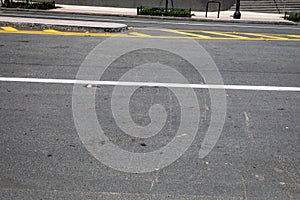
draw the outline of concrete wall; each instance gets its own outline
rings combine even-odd
[[[165,5],[165,0],[56,0],[54,1],[58,4],[80,5],[93,6],[122,7],[131,8],[135,8],[140,6],[149,7],[164,7]],[[192,8],[192,10],[196,11],[201,11],[205,10],[206,6],[206,4],[208,0],[173,0],[175,9],[176,8]],[[236,0],[219,0],[221,3],[221,8],[222,10],[226,10],[230,8],[230,6],[234,4]],[[212,5],[209,10],[214,10],[218,7],[216,5]],[[169,0],[169,5],[171,5],[171,0]]]

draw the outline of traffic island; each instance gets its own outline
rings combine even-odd
[[[128,26],[125,24],[116,23],[100,22],[87,21],[67,20],[56,20],[52,19],[30,18],[8,17],[1,17],[0,21],[0,25],[2,26],[23,27],[38,28],[43,30],[46,29],[51,29],[63,31],[69,31],[92,32],[119,32],[124,31],[128,29]]]

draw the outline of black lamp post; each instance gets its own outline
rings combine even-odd
[[[168,0],[166,0],[165,8],[165,12],[169,11],[168,10]]]
[[[241,18],[240,7],[240,0],[237,0],[236,7],[236,11],[234,13],[233,18],[236,19],[240,19]]]

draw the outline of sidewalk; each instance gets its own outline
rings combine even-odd
[[[233,19],[232,14],[233,16],[234,11],[220,11],[220,18],[217,18],[217,12],[208,12],[208,18],[205,17],[205,12],[191,11],[196,16],[192,16],[191,20],[204,21],[232,22],[238,22],[267,23],[271,23],[278,24],[276,23],[291,24],[296,24],[296,23],[283,19],[284,15],[282,14],[277,14],[249,12],[243,11],[241,9],[241,19]],[[152,18],[168,18],[170,17],[148,16],[137,16],[137,8],[125,8],[105,7],[85,6],[67,5],[57,4],[58,8],[50,11],[57,12],[83,14],[106,15],[112,15],[123,16],[134,17],[145,18],[143,17]],[[178,17],[174,19],[179,19]]]

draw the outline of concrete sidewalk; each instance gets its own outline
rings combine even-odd
[[[284,19],[284,14],[277,14],[250,12],[246,12],[241,10],[241,19],[233,19],[232,14],[233,16],[233,11],[220,11],[220,18],[217,18],[217,12],[208,12],[208,18],[205,17],[205,12],[192,11],[193,16],[190,18],[186,18],[188,19],[200,21],[205,21],[228,22],[235,22],[262,23],[285,24],[298,24]],[[137,16],[137,8],[124,8],[106,7],[86,6],[66,5],[56,4],[59,8],[51,10],[51,11],[55,12],[83,14],[106,15],[126,16],[131,17],[136,17],[145,18],[143,17],[152,18],[160,18],[170,19],[170,17],[148,16]],[[183,19],[177,17],[174,19]]]

